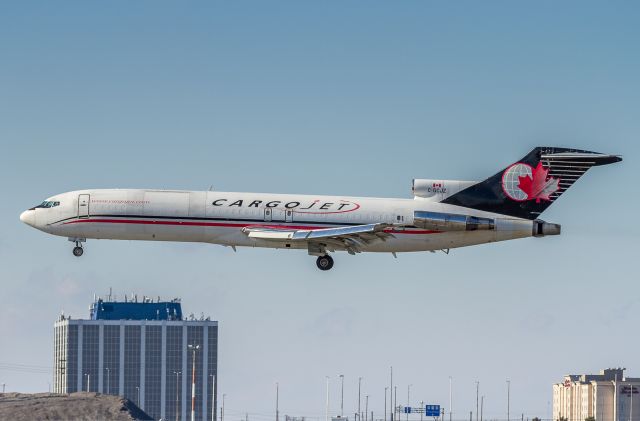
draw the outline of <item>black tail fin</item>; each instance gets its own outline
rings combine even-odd
[[[483,181],[467,188],[445,199],[442,203],[455,205],[528,219],[535,219],[560,196],[591,167],[618,162],[622,160],[619,156],[602,154],[583,150],[551,147],[536,147],[522,159]]]

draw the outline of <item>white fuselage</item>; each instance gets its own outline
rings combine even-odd
[[[125,189],[98,189],[68,192],[50,197],[47,201],[58,204],[54,206],[33,208],[21,214],[21,220],[38,229],[51,234],[77,239],[104,239],[202,242],[231,246],[283,248],[307,248],[307,243],[283,240],[278,241],[252,238],[246,235],[242,228],[305,229],[309,230],[383,223],[394,225],[384,231],[391,234],[387,240],[364,245],[361,251],[374,252],[401,252],[439,250],[532,236],[533,221],[439,203],[434,200],[420,198],[406,199],[223,192],[211,191],[184,191]],[[461,214],[495,219],[495,229],[484,231],[454,231],[421,229],[413,226],[414,211],[425,211]]]

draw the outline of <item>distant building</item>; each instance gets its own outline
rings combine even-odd
[[[215,409],[217,405],[215,394],[217,377],[218,322],[203,318],[183,319],[180,301],[176,299],[165,302],[144,297],[139,303],[137,297],[129,301],[95,300],[91,307],[89,320],[73,319],[63,316],[54,324],[54,377],[53,388],[55,393],[71,393],[81,390],[123,396],[134,402],[147,413],[157,419],[191,419],[192,354],[187,345],[199,345],[196,355],[196,419],[205,421],[216,418]]]
[[[617,368],[601,370],[599,374],[566,375],[562,382],[553,385],[553,420],[583,421],[592,416],[597,421],[640,421],[640,378],[631,378],[623,376],[625,369]]]

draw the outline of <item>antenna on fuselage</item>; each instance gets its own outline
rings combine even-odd
[[[209,189],[207,190],[209,191],[213,191],[213,185],[210,185]]]

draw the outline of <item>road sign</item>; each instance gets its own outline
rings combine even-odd
[[[438,417],[441,415],[440,406],[441,405],[426,405],[425,408],[425,415],[428,416]]]

